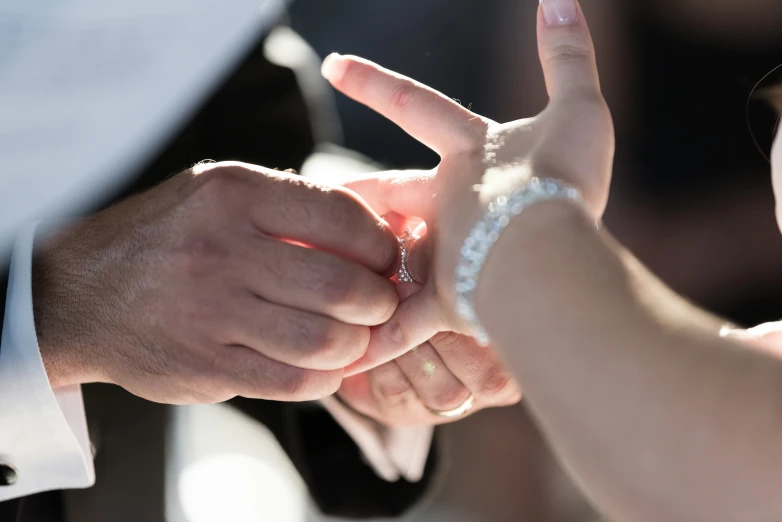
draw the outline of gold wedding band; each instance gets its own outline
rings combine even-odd
[[[462,417],[471,411],[475,405],[475,397],[471,394],[459,407],[449,410],[436,410],[426,406],[427,410],[431,413],[442,418],[452,419]]]

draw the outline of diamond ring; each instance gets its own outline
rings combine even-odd
[[[417,238],[413,235],[409,229],[407,229],[404,235],[398,238],[400,249],[400,266],[397,272],[397,278],[399,282],[410,283],[415,282],[408,269],[407,265],[407,261],[411,245]]]

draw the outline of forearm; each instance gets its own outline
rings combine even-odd
[[[620,520],[768,520],[782,513],[782,504],[777,491],[782,472],[782,376],[782,362],[777,356],[718,337],[720,322],[694,308],[670,292],[606,234],[597,232],[577,210],[556,204],[534,206],[508,228],[488,260],[479,286],[478,311],[494,342],[524,386],[526,396],[556,450],[601,507]]]

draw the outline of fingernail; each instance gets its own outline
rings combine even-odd
[[[575,24],[578,20],[578,12],[576,0],[540,0],[543,10],[544,18],[549,26],[565,26]]]
[[[344,76],[346,68],[345,67],[346,63],[344,57],[337,53],[333,53],[327,56],[323,62],[321,70],[323,77],[331,82],[337,82]]]

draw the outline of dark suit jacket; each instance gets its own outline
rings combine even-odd
[[[195,116],[139,174],[117,199],[146,189],[203,159],[238,160],[282,169],[299,168],[315,145],[308,107],[313,104],[298,87],[297,76],[292,69],[270,63],[264,56],[262,38],[242,64]],[[0,521],[70,522],[125,521],[163,522],[163,498],[164,434],[170,408],[141,400],[116,387],[104,385],[86,385],[84,395],[91,435],[97,449],[95,461],[97,480],[95,487],[85,490],[47,493],[0,504]],[[417,501],[429,485],[434,464],[431,456],[423,481],[415,485],[402,481],[392,484],[380,480],[364,462],[357,447],[323,409],[277,402],[236,399],[234,405],[265,424],[276,436],[302,475],[318,505],[329,514],[358,517],[400,514]],[[0,288],[0,311],[5,304],[5,283]]]

